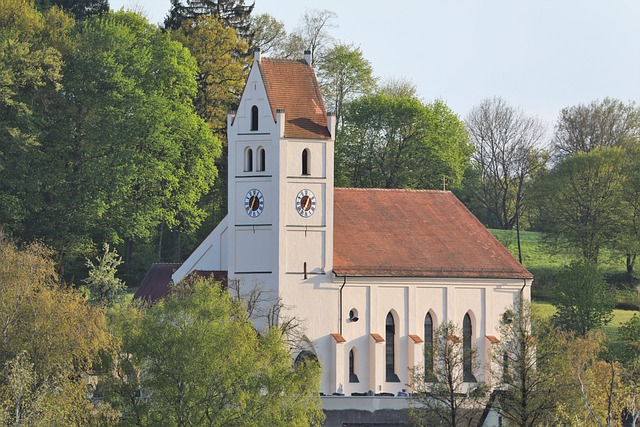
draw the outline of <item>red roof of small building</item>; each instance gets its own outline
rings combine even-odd
[[[334,271],[337,275],[374,277],[381,276],[457,278],[529,278],[533,277],[451,192],[430,190],[399,190],[336,188],[334,196]]]
[[[295,60],[277,59],[262,57],[259,63],[259,67],[265,86],[274,121],[276,117],[276,109],[285,110],[285,137],[289,138],[312,139],[329,139],[330,135],[327,126],[326,112],[319,87],[312,67],[303,60]]]
[[[153,304],[158,300],[165,297],[170,293],[172,281],[171,278],[172,274],[182,265],[178,263],[154,263],[150,268],[134,295],[133,299],[140,299],[148,303]],[[199,277],[208,278],[212,277],[214,280],[222,282],[226,285],[227,275],[227,271],[194,270],[187,276],[187,280]]]

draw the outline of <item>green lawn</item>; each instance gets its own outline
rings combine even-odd
[[[614,309],[613,314],[613,319],[608,325],[603,327],[602,330],[605,334],[609,343],[609,347],[614,354],[619,354],[621,345],[618,339],[618,327],[632,318],[634,314],[640,315],[640,311],[632,310],[626,310]],[[555,307],[549,303],[532,301],[532,309],[535,313],[545,317],[550,317],[554,315],[556,311]]]

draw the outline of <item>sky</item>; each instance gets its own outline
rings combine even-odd
[[[508,104],[544,121],[551,131],[561,109],[609,97],[640,103],[640,1],[634,0],[413,0],[325,0],[321,2],[308,0],[255,0],[254,13],[268,13],[284,23],[288,33],[296,29],[306,9],[328,9],[338,14],[334,36],[338,41],[359,47],[379,78],[404,78],[414,83],[422,100],[426,102],[441,99],[462,118],[484,99],[496,96],[502,97]],[[161,23],[169,10],[170,0],[110,0],[111,9],[117,10],[123,7],[143,11],[152,23]]]

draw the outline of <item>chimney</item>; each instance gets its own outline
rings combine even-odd
[[[254,51],[254,58],[259,64],[261,60],[261,52],[260,48],[255,48]]]
[[[276,112],[276,121],[278,125],[279,131],[279,137],[282,138],[285,136],[285,110],[283,109],[277,109]]]
[[[311,66],[312,62],[312,55],[311,50],[305,50],[304,53],[304,60],[307,64]]]
[[[227,127],[228,129],[232,126],[235,119],[236,113],[236,111],[234,110],[228,110],[227,113]]]
[[[335,135],[337,120],[337,116],[332,112],[328,112],[327,115],[327,127],[331,136],[332,139],[335,139]]]

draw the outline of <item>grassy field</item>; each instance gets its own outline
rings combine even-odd
[[[545,317],[550,317],[557,311],[551,303],[551,295],[550,290],[554,282],[557,271],[575,259],[575,255],[562,251],[545,241],[541,233],[524,231],[520,233],[523,259],[523,264],[535,277],[532,289],[533,310]],[[622,255],[611,251],[603,251],[600,257],[600,266],[609,280],[617,285],[618,278],[625,276],[625,261]],[[602,328],[610,343],[610,347],[615,353],[619,346],[617,332],[620,325],[626,322],[636,313],[640,314],[639,310],[629,310],[615,309],[613,313],[613,319],[610,324]],[[516,232],[509,230],[490,230],[507,249],[517,258],[518,254]],[[618,303],[628,306],[637,305],[640,299],[636,290],[629,289],[624,291],[616,291]]]
[[[523,264],[535,277],[532,293],[534,299],[543,300],[549,300],[549,289],[554,281],[557,270],[567,265],[577,258],[577,253],[570,253],[564,248],[555,247],[544,239],[542,232],[520,231]],[[599,266],[609,281],[619,286],[621,278],[626,276],[625,260],[622,254],[607,250],[602,250],[599,261]],[[503,230],[491,229],[492,234],[517,258],[518,254],[516,234],[515,230]]]

